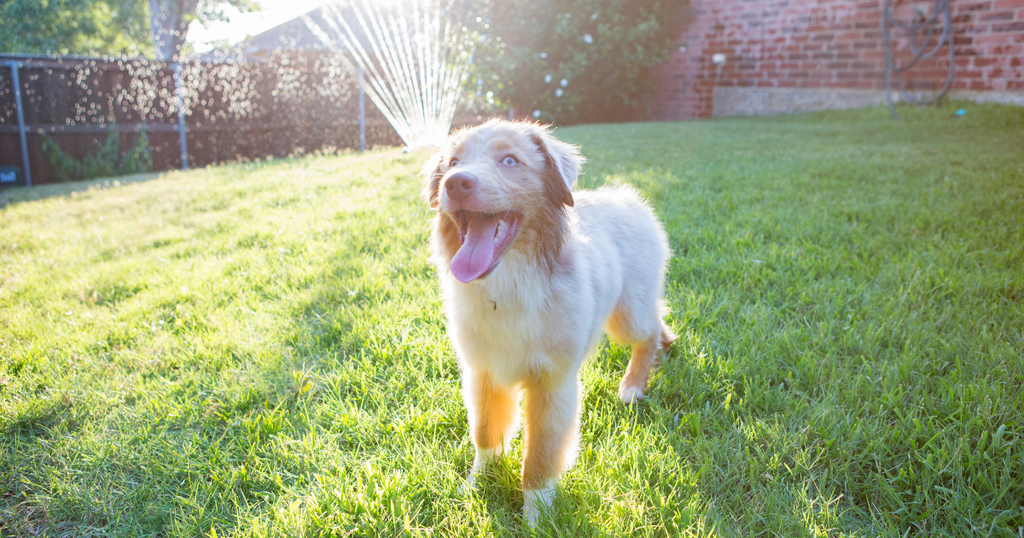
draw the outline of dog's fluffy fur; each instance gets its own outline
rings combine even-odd
[[[676,337],[663,321],[664,309],[661,297],[665,267],[670,254],[663,228],[633,188],[621,187],[572,192],[583,159],[576,147],[557,140],[538,124],[494,121],[453,134],[425,166],[424,197],[437,212],[432,235],[432,260],[438,269],[450,337],[461,364],[464,393],[476,455],[468,482],[505,449],[518,428],[520,391],[524,394],[525,450],[522,472],[525,518],[534,525],[541,509],[552,503],[557,478],[575,459],[580,413],[580,369],[585,357],[593,351],[604,329],[615,341],[633,346],[632,356],[619,388],[619,398],[629,405],[643,397],[650,371]]]

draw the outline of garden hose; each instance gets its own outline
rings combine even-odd
[[[916,105],[925,106],[934,103],[938,105],[951,87],[954,73],[954,44],[951,12],[948,0],[936,0],[932,15],[926,18],[922,12],[915,10],[917,21],[906,24],[895,19],[894,12],[901,0],[886,0],[883,8],[882,23],[882,31],[885,65],[885,85],[887,104],[894,119],[900,119],[894,107],[892,96],[892,82],[894,78],[903,100]],[[928,99],[920,98],[908,92],[901,74],[914,66],[918,61],[934,57],[947,42],[949,51],[949,65],[945,84],[939,93]],[[893,26],[907,33],[908,42],[913,58],[902,66],[898,66],[894,55],[891,33]],[[934,46],[929,51],[929,47],[940,13],[942,17],[942,32]],[[918,45],[918,33],[923,31],[923,39]]]

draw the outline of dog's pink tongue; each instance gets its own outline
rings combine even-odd
[[[495,243],[494,239],[500,217],[488,217],[479,213],[471,213],[467,222],[467,228],[462,246],[451,260],[450,267],[453,274],[460,282],[468,283],[480,277],[490,268],[494,260],[495,250]]]

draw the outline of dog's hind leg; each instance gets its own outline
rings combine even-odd
[[[633,344],[632,355],[619,387],[618,395],[623,402],[629,405],[644,397],[651,371],[658,363],[662,355],[661,334],[650,337],[645,341]]]
[[[676,336],[662,319],[664,307],[660,306],[638,315],[626,307],[620,305],[607,320],[604,327],[613,340],[621,344],[632,344],[632,354],[619,388],[618,397],[629,406],[644,397],[651,371],[664,358]]]
[[[518,427],[518,397],[515,388],[504,387],[494,382],[490,375],[466,368],[463,375],[463,393],[468,413],[472,436],[476,451],[473,466],[467,479],[468,487],[474,487],[477,473],[482,471],[486,466],[505,452]]]

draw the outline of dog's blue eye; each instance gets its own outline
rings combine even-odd
[[[458,162],[459,162],[458,159],[451,159],[451,160],[449,163],[449,168],[453,168],[453,167],[457,166]]]
[[[513,157],[511,156],[507,156],[502,160],[502,164],[510,166],[517,164],[517,160]]]

